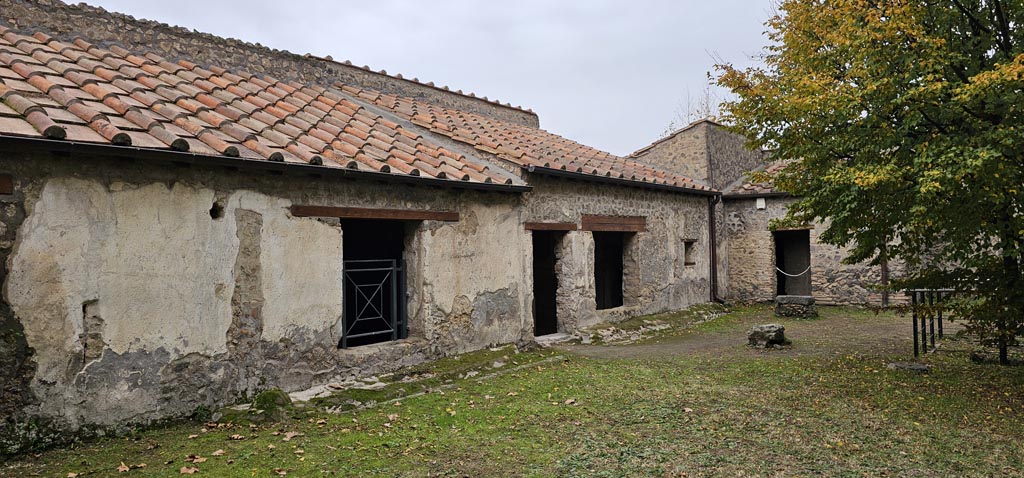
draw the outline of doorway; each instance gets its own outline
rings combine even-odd
[[[775,231],[773,235],[775,247],[775,261],[777,281],[777,295],[811,296],[810,247],[809,229],[799,230]]]
[[[626,239],[626,233],[618,232],[592,232],[595,246],[594,266],[595,278],[596,308],[600,310],[621,307],[624,303],[624,259]]]
[[[532,234],[533,248],[534,328],[534,336],[541,336],[558,333],[557,301],[558,277],[556,270],[557,256],[556,250],[566,233],[559,231],[549,231],[533,230]]]
[[[385,220],[343,219],[341,223],[343,234],[344,278],[343,332],[339,347],[346,348],[402,339],[407,337],[407,302],[404,254],[407,223],[401,221]]]

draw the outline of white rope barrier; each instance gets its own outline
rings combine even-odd
[[[800,277],[808,273],[811,267],[810,264],[804,271],[800,273],[795,275],[787,273],[776,266],[777,271],[785,276],[793,278]]]

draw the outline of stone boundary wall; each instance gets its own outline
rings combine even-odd
[[[509,105],[461,94],[425,83],[405,79],[346,64],[310,56],[296,54],[234,39],[228,39],[158,22],[141,19],[84,4],[70,5],[57,0],[0,0],[0,21],[18,32],[29,33],[40,30],[57,38],[67,40],[80,36],[101,46],[119,44],[130,50],[156,53],[170,60],[186,59],[201,65],[214,65],[233,70],[272,76],[278,79],[328,87],[338,81],[387,93],[406,97],[533,127],[539,127],[539,117],[531,111]]]

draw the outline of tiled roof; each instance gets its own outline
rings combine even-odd
[[[727,187],[723,193],[727,196],[748,195],[752,196],[780,194],[785,194],[785,192],[775,188],[775,184],[771,179],[777,174],[794,161],[791,160],[778,160],[767,164],[761,168],[751,171],[732,184]],[[756,181],[750,175],[769,179],[765,181]]]
[[[616,156],[578,143],[549,132],[475,114],[456,110],[408,98],[384,94],[371,90],[339,84],[342,91],[381,107],[386,108],[420,126],[471,146],[477,150],[492,154],[523,167],[547,168],[585,175],[627,180],[700,191],[713,191],[708,186],[695,182],[691,179],[670,173],[630,159]]]
[[[68,44],[39,33],[27,37],[0,26],[0,134],[179,151],[208,155],[315,165],[372,172],[481,183],[523,184],[505,171],[444,148],[364,106],[343,92],[210,67],[206,69],[183,60],[173,64],[154,54],[140,56],[119,47],[100,48],[80,39]]]

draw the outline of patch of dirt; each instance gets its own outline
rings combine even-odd
[[[560,349],[594,358],[619,359],[670,359],[684,355],[725,357],[730,356],[754,356],[777,357],[808,355],[824,356],[854,354],[880,356],[906,354],[912,356],[913,348],[911,318],[887,312],[876,315],[870,312],[852,309],[822,307],[823,317],[813,320],[776,318],[769,307],[758,307],[751,310],[724,316],[704,326],[679,331],[677,335],[658,338],[652,341],[625,345],[559,345]],[[752,325],[778,323],[786,326],[786,336],[793,344],[783,349],[767,350],[748,347],[746,335]],[[951,335],[961,329],[958,325],[946,322],[945,333]]]

